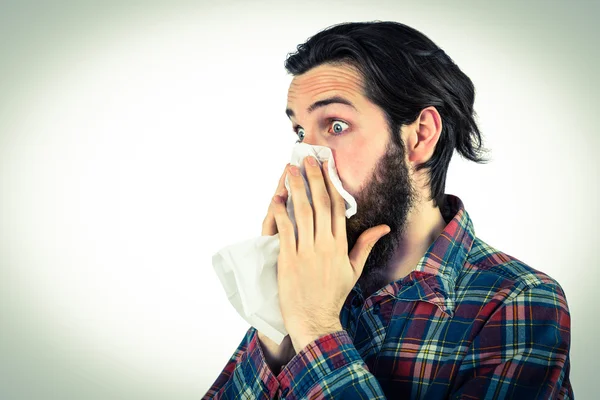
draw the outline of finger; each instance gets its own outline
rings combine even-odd
[[[296,254],[296,239],[293,225],[287,213],[285,204],[282,199],[280,204],[275,201],[277,195],[272,199],[273,207],[273,212],[279,234],[280,246],[280,252],[283,252],[288,255]]]
[[[264,236],[272,236],[278,233],[276,224],[272,210],[271,206],[269,206],[269,209],[267,214],[263,221],[261,235]]]
[[[357,240],[352,250],[350,251],[349,256],[350,263],[354,271],[357,280],[361,275],[368,257],[376,243],[384,236],[390,232],[389,226],[383,224],[368,229],[361,234]]]
[[[288,169],[290,165],[290,163],[288,163],[284,169],[283,173],[280,178],[278,184],[277,188],[275,192],[276,195],[286,196],[287,198],[287,190],[285,187],[285,178],[288,172]]]
[[[331,217],[332,212],[330,199],[323,174],[318,160],[311,156],[307,156],[304,161],[312,199],[314,223],[315,230],[314,235],[315,244],[329,236],[330,238],[333,236],[332,232]],[[309,162],[311,158],[316,161],[316,165],[312,166]]]
[[[288,176],[291,194],[293,201],[294,215],[296,220],[298,241],[297,246],[298,251],[305,250],[303,249],[310,250],[314,248],[314,233],[313,210],[309,202],[306,190],[306,184],[298,166],[290,166],[290,172]],[[293,175],[291,172],[295,167],[298,172],[297,176]]]
[[[331,179],[329,162],[325,161],[323,164],[323,169],[325,177],[325,183],[330,197],[331,205],[331,227],[333,235],[336,239],[337,243],[344,248],[347,254],[346,218],[346,207],[344,199],[335,187]],[[335,169],[335,161],[331,166]]]
[[[272,236],[278,233],[276,224],[275,219],[273,213],[272,206],[273,202],[271,201],[267,210],[267,214],[264,219],[262,225],[262,236]],[[285,168],[279,180],[275,195],[279,195],[283,197],[284,201],[287,201],[288,194],[285,185],[285,178],[288,172],[288,168],[290,164],[288,163]]]

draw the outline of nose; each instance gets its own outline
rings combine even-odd
[[[328,147],[328,145],[325,139],[320,135],[311,131],[310,133],[305,130],[305,134],[304,137],[301,142],[304,143],[308,144],[312,146],[323,146]]]

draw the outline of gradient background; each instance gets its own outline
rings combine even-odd
[[[205,393],[249,328],[228,302],[211,265],[211,256],[223,246],[260,235],[262,220],[296,138],[284,113],[290,79],[283,67],[285,56],[310,36],[331,25],[346,21],[397,20],[419,29],[443,48],[473,81],[477,91],[475,107],[492,162],[481,166],[454,156],[449,171],[446,192],[460,196],[474,222],[477,235],[491,245],[553,276],[565,288],[572,315],[572,381],[577,399],[594,399],[598,353],[597,330],[598,235],[598,132],[596,120],[599,88],[599,1],[481,3],[477,2],[390,1],[204,2],[1,2],[0,13],[0,395],[1,399],[198,399]]]

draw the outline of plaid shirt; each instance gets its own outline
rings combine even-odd
[[[523,399],[574,398],[569,379],[570,315],[564,292],[554,279],[517,259],[495,249],[476,237],[472,222],[461,200],[446,193],[446,207],[442,210],[447,226],[408,276],[387,285],[365,299],[358,285],[349,293],[340,315],[343,330],[319,338],[303,349],[275,376],[267,365],[254,327],[249,330],[204,399],[269,399],[273,398],[406,399]]]

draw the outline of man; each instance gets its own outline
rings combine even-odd
[[[204,398],[241,398],[440,399],[444,398],[503,399],[574,398],[569,379],[570,315],[563,290],[554,279],[476,238],[472,222],[459,197],[444,193],[446,173],[454,150],[469,160],[480,162],[481,137],[473,116],[474,88],[470,80],[439,47],[418,31],[396,22],[338,24],[313,36],[286,60],[286,69],[295,76],[288,91],[287,111],[300,142],[331,147],[343,187],[357,199],[357,214],[346,221],[343,199],[332,185],[325,166],[311,165],[309,156],[304,160],[313,198],[311,207],[295,169],[287,165],[263,224],[263,235],[280,234],[281,247],[278,263],[278,281],[281,309],[288,335],[279,346],[252,327]],[[282,182],[288,173],[298,227],[296,238],[285,208],[286,191]]]

